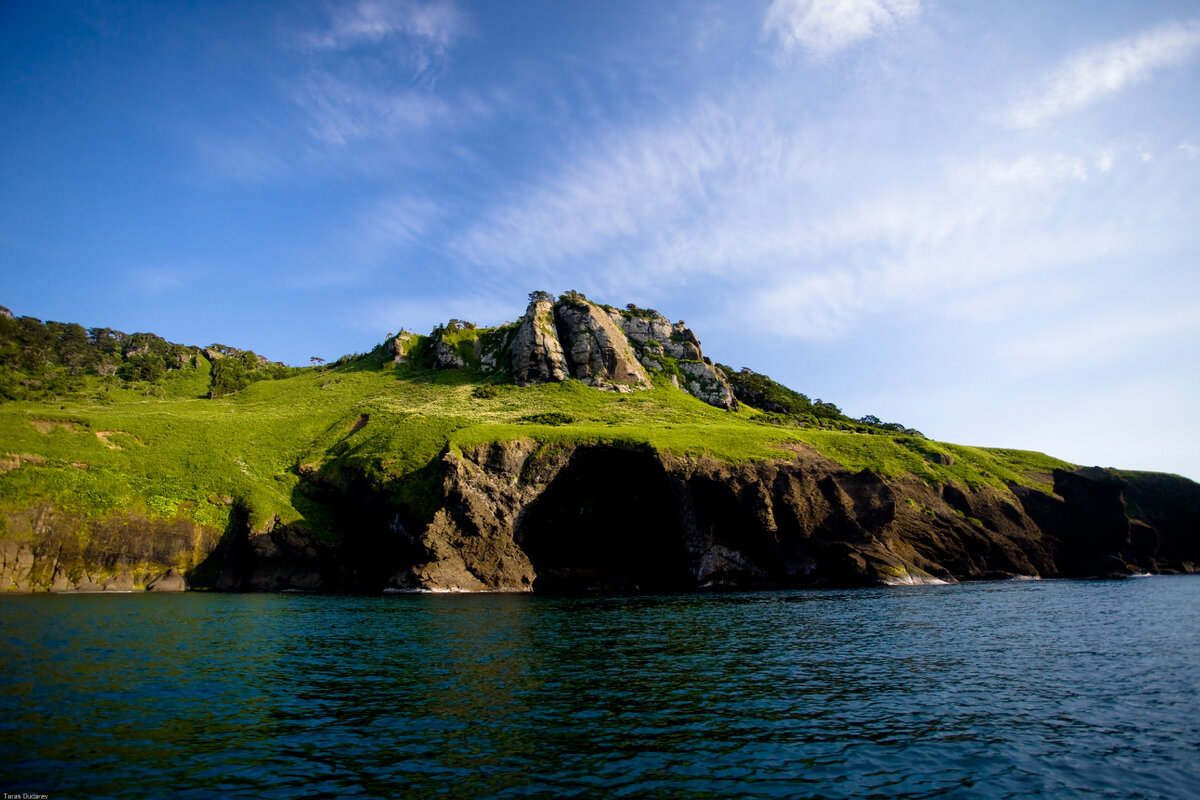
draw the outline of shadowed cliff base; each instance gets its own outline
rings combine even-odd
[[[650,592],[718,589],[930,583],[1022,577],[1116,577],[1140,573],[1194,573],[1200,520],[1200,486],[1179,477],[1089,469],[1047,475],[1053,489],[932,486],[915,478],[886,478],[866,469],[854,473],[805,447],[777,461],[732,464],[711,459],[663,455],[644,447],[547,445],[527,440],[477,445],[442,457],[442,504],[418,531],[418,516],[371,491],[368,481],[326,485],[316,475],[302,486],[310,502],[319,503],[340,537],[325,542],[301,524],[286,525],[273,518],[254,528],[245,509],[236,506],[221,539],[185,524],[133,518],[92,522],[87,547],[77,552],[64,545],[77,539],[63,535],[78,522],[44,507],[25,518],[37,547],[4,546],[0,577],[9,590],[96,589],[126,573],[132,590],[184,564],[190,586],[228,591],[421,591]],[[1136,512],[1165,525],[1163,530],[1131,514]]]

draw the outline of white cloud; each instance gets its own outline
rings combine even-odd
[[[1070,58],[1028,95],[1008,109],[1008,122],[1019,129],[1035,127],[1055,117],[1084,108],[1106,96],[1147,80],[1155,70],[1180,64],[1190,58],[1200,46],[1200,21],[1190,21],[1185,23],[1173,23],[1152,29],[1135,36],[1088,49]]]
[[[816,57],[828,56],[857,42],[879,34],[920,13],[920,0],[774,0],[766,13],[763,30],[766,35],[776,35],[785,49],[800,46]]]
[[[330,26],[323,30],[310,33],[304,37],[305,44],[315,49],[328,50],[345,50],[365,44],[375,44],[396,36],[408,37],[427,43],[437,49],[444,49],[469,29],[467,19],[454,3],[443,0],[427,3],[379,0],[361,0],[334,8]]]
[[[309,118],[309,132],[316,140],[338,146],[361,140],[393,137],[409,129],[424,127],[448,110],[448,104],[435,93],[436,82],[449,60],[449,47],[470,30],[470,22],[452,1],[441,0],[425,3],[408,1],[361,0],[332,7],[327,27],[301,34],[295,42],[309,57],[309,69],[291,82],[291,97]]]

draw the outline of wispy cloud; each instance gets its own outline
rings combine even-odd
[[[331,7],[327,26],[301,34],[296,43],[309,57],[309,69],[291,83],[292,100],[308,115],[310,135],[328,145],[342,146],[356,141],[393,137],[405,131],[427,126],[449,108],[436,91],[436,82],[448,62],[451,45],[470,31],[470,20],[452,1],[440,0],[425,3],[408,0],[359,0]]]
[[[920,0],[773,0],[766,14],[763,30],[765,35],[778,37],[780,43],[786,50],[798,46],[818,57],[827,56],[860,41],[877,35],[893,28],[900,22],[916,17],[920,11]]]
[[[361,0],[332,8],[330,25],[322,30],[310,32],[304,36],[304,41],[309,47],[326,50],[345,50],[365,44],[376,44],[392,38],[404,37],[419,41],[436,50],[443,50],[470,29],[467,18],[454,3],[443,0],[425,3],[396,0]]]
[[[603,145],[528,186],[486,212],[451,245],[458,254],[472,263],[518,269],[537,267],[549,269],[614,252],[626,254],[624,271],[608,257],[606,272],[613,278],[641,282],[648,273],[685,272],[702,274],[713,268],[728,269],[730,263],[750,263],[774,246],[770,229],[789,230],[777,204],[814,160],[807,157],[800,139],[757,106],[751,108],[702,102],[688,113],[645,126],[611,132]],[[727,238],[719,243],[704,232],[720,229]]]
[[[332,145],[342,145],[357,140],[392,136],[406,129],[425,127],[448,108],[436,95],[417,90],[387,91],[371,85],[352,83],[319,71],[309,76],[294,92],[294,100],[308,115],[310,133],[317,139]]]
[[[1200,47],[1200,21],[1193,20],[1182,23],[1172,23],[1146,31],[1138,35],[1088,49],[1070,58],[1023,98],[1011,106],[1008,112],[1008,124],[1018,128],[1036,127],[1055,117],[1082,109],[1106,96],[1143,82],[1156,70],[1180,64],[1191,58]]]

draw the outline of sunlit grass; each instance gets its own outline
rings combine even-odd
[[[286,523],[303,519],[320,528],[311,503],[298,493],[301,468],[334,482],[344,475],[362,476],[399,501],[416,505],[437,503],[437,465],[443,452],[487,442],[521,439],[568,444],[600,442],[731,461],[793,458],[780,444],[804,443],[850,470],[870,469],[888,476],[911,474],[930,483],[954,481],[966,486],[1038,485],[1036,474],[1071,465],[1038,453],[966,447],[899,435],[865,435],[762,424],[750,408],[733,414],[710,406],[660,380],[656,388],[624,394],[599,391],[575,381],[522,388],[485,379],[467,370],[435,372],[393,365],[378,357],[367,357],[336,368],[307,370],[288,378],[254,383],[231,397],[207,400],[208,364],[171,375],[160,387],[105,387],[96,379],[83,394],[52,403],[11,402],[0,406],[0,457],[13,467],[0,474],[0,510],[17,510],[44,498],[65,509],[95,518],[121,509],[165,518],[181,514],[218,528],[228,522],[230,497],[246,506],[255,525],[276,516]],[[477,386],[495,384],[494,396],[476,397]],[[540,424],[529,419],[562,420],[567,424]]]

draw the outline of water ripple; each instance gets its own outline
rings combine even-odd
[[[666,597],[385,596],[218,595],[0,598],[4,647],[0,662],[0,784],[7,792],[43,792],[56,797],[276,797],[683,798],[1186,797],[1200,784],[1200,580],[1162,578],[1119,582],[1053,582]]]

